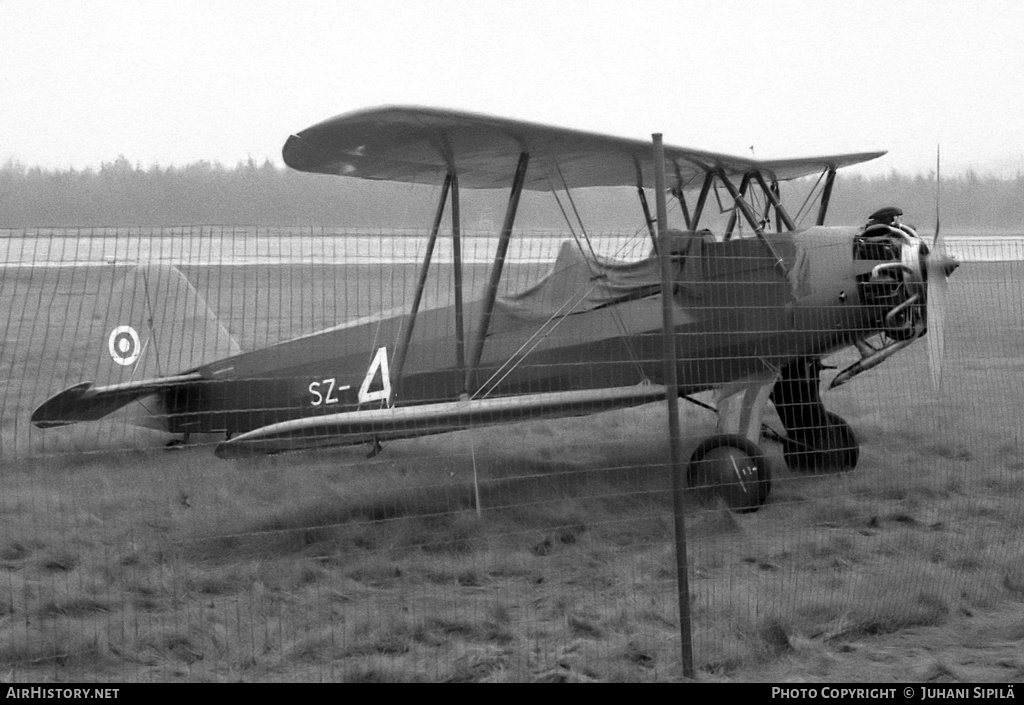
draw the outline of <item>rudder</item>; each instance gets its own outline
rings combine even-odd
[[[219,359],[240,353],[241,349],[210,308],[204,298],[179,269],[167,264],[148,264],[132,268],[112,290],[106,315],[96,382],[102,385],[149,379],[179,374]]]

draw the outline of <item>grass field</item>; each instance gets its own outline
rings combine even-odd
[[[110,272],[82,268],[74,278],[38,269],[4,277],[3,401],[0,458],[0,678],[18,680],[655,681],[681,679],[665,413],[661,404],[577,419],[484,429],[391,444],[371,460],[363,448],[235,462],[217,461],[206,446],[164,452],[162,436],[109,422],[65,430],[28,430],[27,415],[46,395],[88,375],[90,336],[102,332],[96,297]],[[827,405],[851,421],[863,443],[859,469],[841,476],[799,476],[785,469],[778,446],[765,441],[776,475],[768,506],[741,517],[686,497],[695,659],[700,680],[1024,680],[1024,426],[1020,413],[1024,374],[1024,266],[1018,262],[963,266],[952,279],[943,390],[932,393],[923,342],[826,397]],[[232,295],[207,298],[247,348],[332,323],[336,305],[367,312],[386,303],[366,285],[380,270],[339,280],[249,267],[232,272]],[[688,451],[715,427],[710,413],[691,406],[683,409]],[[389,297],[406,296],[409,276],[390,272]],[[317,289],[326,281],[341,281],[341,291]],[[200,271],[188,275],[203,290]]]

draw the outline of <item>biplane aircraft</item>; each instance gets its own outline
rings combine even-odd
[[[690,484],[709,483],[737,510],[757,509],[770,492],[770,470],[760,446],[765,405],[772,401],[786,430],[781,440],[787,465],[798,472],[854,468],[860,447],[851,426],[824,406],[821,396],[823,357],[853,345],[861,358],[832,378],[831,388],[843,384],[926,334],[934,380],[941,370],[944,289],[957,261],[946,255],[939,231],[928,244],[889,207],[872,214],[860,228],[824,226],[837,169],[882,156],[874,152],[779,160],[758,160],[666,145],[660,163],[647,142],[468,113],[411,107],[385,107],[336,116],[289,137],[282,151],[286,164],[297,170],[365,179],[441,184],[441,192],[412,302],[407,309],[341,325],[257,350],[242,352],[182,274],[168,265],[141,266],[125,277],[104,349],[109,379],[73,385],[40,404],[31,419],[42,428],[96,420],[136,401],[141,411],[135,422],[176,434],[223,433],[215,454],[225,457],[339,445],[384,441],[533,418],[581,415],[664,399],[662,297],[658,242],[670,243],[678,383],[681,396],[714,389],[718,417],[716,433],[695,449],[688,470]],[[645,258],[628,262],[595,255],[580,239],[564,242],[549,273],[522,292],[498,295],[522,191],[549,191],[570,201],[572,189],[609,186],[634,187],[654,244]],[[508,189],[507,205],[482,299],[463,302],[459,193],[461,189]],[[444,213],[449,204],[453,253],[454,304],[423,309],[424,287]],[[686,226],[659,240],[644,190],[657,182],[659,163]],[[815,175],[816,225],[800,230],[780,198],[779,182]],[[723,233],[701,229],[702,215],[712,193],[732,210]],[[169,349],[167,339],[186,335],[194,341],[187,352]],[[176,305],[157,307],[152,291],[173,291]],[[160,368],[177,374],[154,374],[153,358],[163,357]],[[753,236],[738,237],[740,222]]]

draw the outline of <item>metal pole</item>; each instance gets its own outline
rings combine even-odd
[[[664,354],[664,369],[668,414],[670,449],[670,468],[672,479],[677,575],[677,588],[679,608],[682,664],[684,677],[692,678],[694,674],[692,647],[692,633],[689,596],[687,546],[683,502],[683,467],[680,425],[676,341],[674,311],[674,278],[671,259],[671,237],[668,231],[664,176],[664,153],[661,133],[652,134],[655,168],[655,190],[661,278]]]

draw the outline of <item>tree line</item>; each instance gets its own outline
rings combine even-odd
[[[210,224],[292,226],[313,225],[354,228],[426,228],[432,220],[439,187],[368,181],[302,173],[249,159],[230,168],[205,161],[179,166],[142,168],[122,156],[95,169],[48,170],[9,161],[0,169],[0,228],[82,226],[158,226]],[[982,176],[970,171],[941,181],[942,226],[954,232],[1024,231],[1024,174],[1010,179]],[[929,232],[934,221],[936,193],[935,176],[898,173],[869,177],[838,174],[828,224],[862,224],[871,212],[885,205],[899,205],[910,220]],[[641,221],[633,189],[582,189],[574,192],[574,204],[587,224],[606,231],[636,228]],[[465,229],[493,229],[502,216],[506,194],[500,191],[466,191],[462,198]],[[525,193],[517,223],[523,229],[564,228],[562,212],[549,194]],[[816,181],[812,178],[784,184],[784,201],[794,214]],[[803,224],[814,221],[812,213]]]

